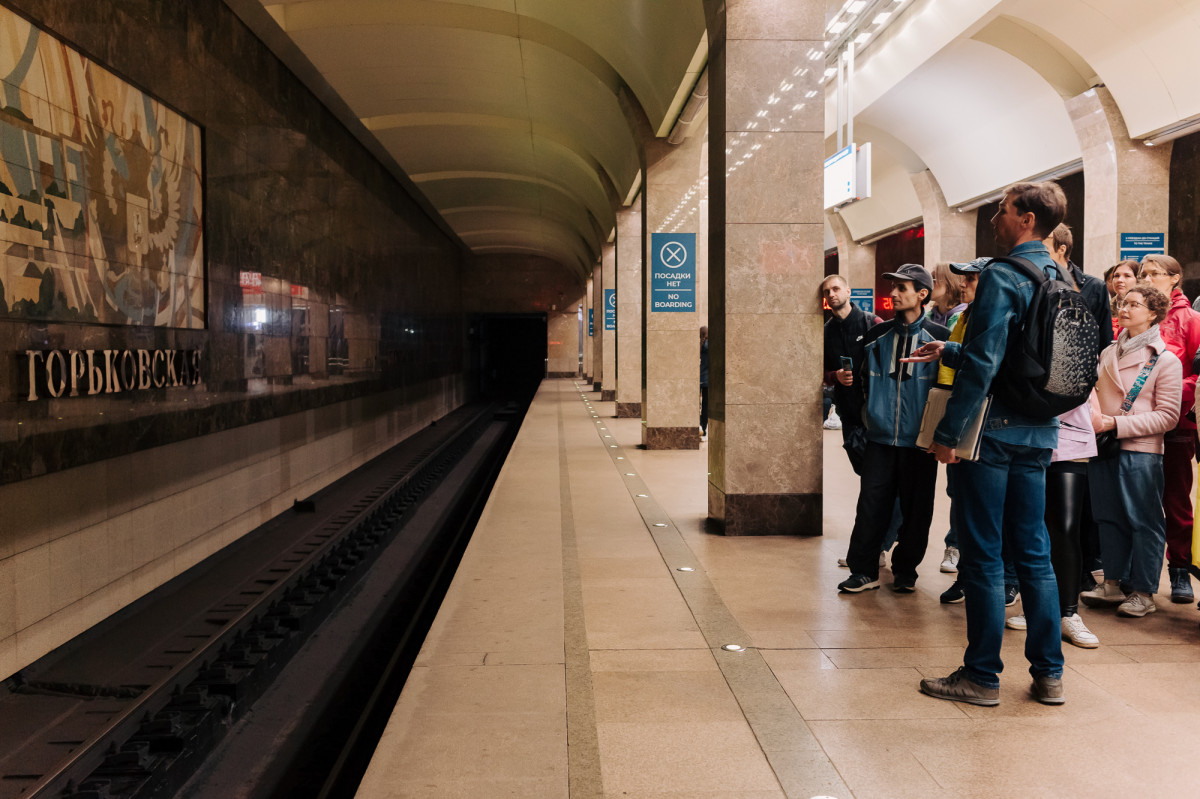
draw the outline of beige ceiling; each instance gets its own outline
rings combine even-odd
[[[703,4],[690,0],[262,0],[267,11],[391,155],[464,242],[476,253],[526,253],[544,255],[586,275],[614,226],[615,212],[640,179],[642,137],[667,134],[705,62]]]

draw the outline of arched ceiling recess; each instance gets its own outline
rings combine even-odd
[[[701,2],[690,0],[263,0],[263,6],[404,170],[462,240],[476,253],[524,253],[548,256],[582,276],[589,272],[615,222],[615,210],[639,179],[642,156],[637,120],[628,119],[631,99],[659,136],[670,128],[702,62],[705,31]]]
[[[1200,0],[1059,0],[1049,3],[1038,0],[1003,0],[997,11],[1052,33],[1107,86],[1119,107],[1130,135],[1140,137],[1200,114],[1200,83],[1195,80],[1200,71]]]

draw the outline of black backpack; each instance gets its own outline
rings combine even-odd
[[[1003,257],[992,260],[1007,264],[1035,281],[1036,286],[1018,334],[1011,337],[1002,365],[992,384],[992,393],[1006,405],[1026,416],[1048,419],[1077,407],[1087,400],[1097,380],[1098,357],[1101,348],[1098,324],[1079,291],[1072,285],[1062,280],[1047,277],[1041,268],[1022,257]]]

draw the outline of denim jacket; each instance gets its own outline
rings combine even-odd
[[[989,262],[980,274],[975,300],[971,307],[971,316],[962,345],[948,342],[942,356],[942,363],[957,369],[952,396],[948,402],[945,414],[934,435],[934,442],[951,447],[956,446],[989,393],[992,381],[999,370],[1012,335],[1019,335],[1022,320],[1035,291],[1034,281],[1007,264]],[[1053,450],[1057,442],[1058,420],[1026,417],[1016,409],[1007,407],[997,398],[993,402],[984,427],[984,434],[1006,443]],[[1028,241],[1014,248],[1009,255],[1024,257],[1050,275],[1055,265],[1042,241]]]
[[[907,357],[920,346],[934,340],[946,340],[949,330],[925,318],[906,325],[894,319],[875,326],[867,333],[862,371],[862,384],[867,394],[863,411],[863,420],[869,440],[889,446],[915,446],[929,389],[935,384],[938,372],[938,362],[905,364],[897,362],[899,358]]]

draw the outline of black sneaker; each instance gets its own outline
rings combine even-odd
[[[869,590],[879,589],[880,583],[877,578],[873,579],[865,575],[859,574],[853,574],[848,578],[839,584],[838,587],[839,592],[850,593],[857,593]]]
[[[1019,588],[1015,585],[1005,586],[1005,607],[1011,607],[1019,600]]]
[[[895,578],[892,588],[895,593],[915,593],[915,580],[907,578]]]
[[[1195,597],[1191,585],[1189,573],[1187,567],[1170,567],[1169,572],[1171,587],[1171,602],[1179,604],[1194,602]]]
[[[955,580],[953,584],[945,591],[940,596],[940,602],[944,604],[956,604],[963,603],[965,599],[965,595],[959,580]]]

